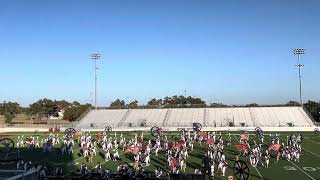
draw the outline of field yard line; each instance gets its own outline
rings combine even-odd
[[[77,161],[77,160],[85,158],[85,156],[78,158],[71,161]],[[103,152],[103,150],[99,150],[98,152],[97,150],[97,155],[98,153],[99,152]],[[120,156],[120,153],[119,154]]]
[[[78,158],[71,161],[77,161],[86,157],[85,156]],[[103,152],[103,150],[99,150],[98,152],[97,150],[97,154],[99,152]],[[118,154],[120,155],[119,156],[125,153],[123,152]],[[107,162],[107,161],[106,160],[106,162]]]
[[[304,148],[301,148],[304,150],[314,155],[315,156],[319,157],[320,159],[320,155],[314,153],[309,150],[308,150]]]
[[[320,144],[320,143],[312,140],[306,139],[305,140],[312,142],[316,144]]]
[[[102,166],[104,164],[110,161],[103,161],[105,162],[101,163]],[[123,152],[118,154],[120,155],[118,156],[122,156],[121,155],[126,153]],[[109,160],[112,161],[114,160]]]
[[[261,179],[263,179],[262,175],[260,173],[256,167],[255,168],[256,172],[257,172]]]
[[[106,163],[110,161],[105,161],[104,162],[99,165],[102,165]],[[113,160],[109,160],[111,161]]]
[[[110,161],[105,161],[99,164],[102,165]],[[126,153],[122,152],[120,153],[119,154],[120,157],[121,155]],[[109,160],[112,161],[114,160]],[[100,152],[101,152],[101,151],[100,150]]]
[[[77,161],[86,157],[85,156],[78,158],[71,161]]]
[[[239,140],[234,133],[234,137],[235,137],[238,142]]]
[[[81,147],[77,148],[72,151],[76,151],[81,150]]]
[[[299,167],[295,164],[293,163],[294,162],[288,161],[292,164],[302,172],[306,175],[313,180],[317,180],[315,179],[307,173],[304,171]]]

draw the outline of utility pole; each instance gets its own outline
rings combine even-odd
[[[93,53],[92,55],[91,53],[91,58],[94,62],[95,74],[95,97],[94,101],[95,105],[95,109],[97,109],[97,82],[98,78],[97,71],[98,70],[97,63],[97,59],[98,61],[101,57],[101,54],[99,53]]]

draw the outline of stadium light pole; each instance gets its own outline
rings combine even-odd
[[[97,66],[97,59],[98,61],[101,57],[101,54],[99,53],[93,53],[92,55],[91,53],[91,58],[94,62],[95,68],[95,99],[94,101],[95,105],[95,109],[97,109],[97,81],[98,77],[97,72],[98,67]]]
[[[305,54],[305,49],[303,48],[295,48],[294,50],[293,48],[294,54],[295,55],[297,55],[298,59],[298,64],[294,65],[298,67],[299,79],[299,91],[300,105],[303,106],[302,99],[302,88],[301,77],[302,79],[301,73],[301,69],[304,65],[300,63],[300,56],[303,54]]]

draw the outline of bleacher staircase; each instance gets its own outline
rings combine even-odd
[[[124,116],[123,116],[118,124],[118,127],[122,127],[126,124],[124,124],[126,120],[129,115],[130,111],[130,109],[128,109]]]

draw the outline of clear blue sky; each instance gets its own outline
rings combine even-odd
[[[118,1],[94,0],[82,1],[78,0],[68,1],[63,0],[45,1],[0,1],[0,101],[6,100],[17,101],[25,106],[41,98],[64,99],[71,101],[90,102],[94,91],[93,63],[88,55],[98,49],[103,53],[103,58],[99,63],[99,105],[104,106],[116,98],[127,100],[136,99],[144,104],[152,97],[162,98],[167,95],[182,94],[187,90],[187,95],[202,97],[209,102],[217,101],[229,104],[244,104],[254,102],[262,104],[284,103],[290,99],[298,100],[298,87],[297,70],[294,66],[297,60],[291,50],[296,47],[307,48],[307,53],[302,57],[303,65],[303,98],[319,101],[320,85],[319,81],[320,53],[320,0],[293,0],[255,1],[174,0]]]

